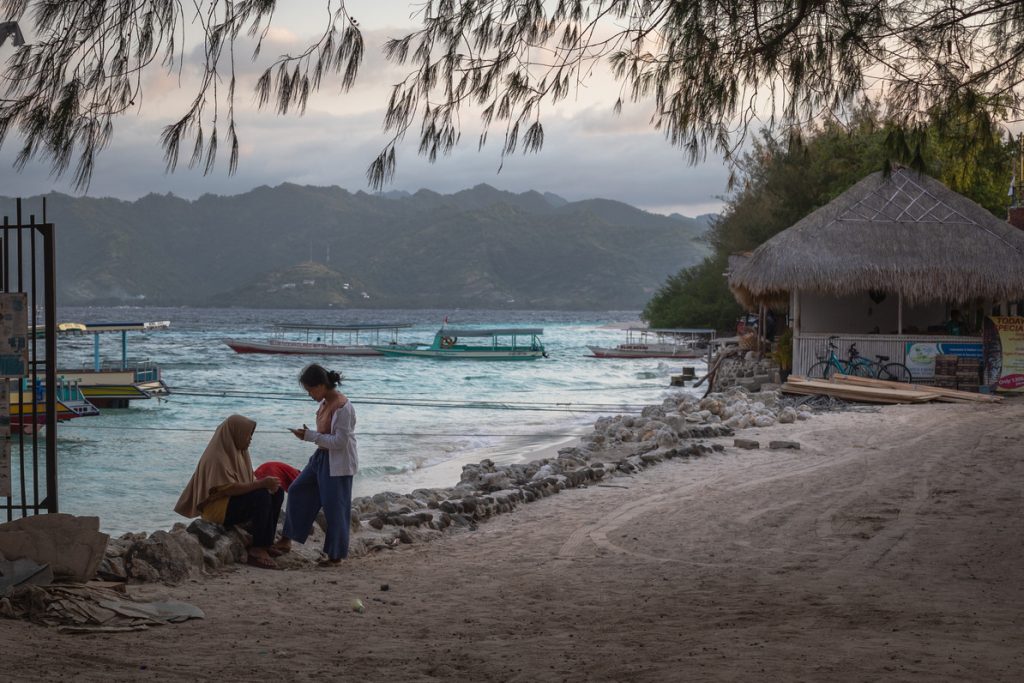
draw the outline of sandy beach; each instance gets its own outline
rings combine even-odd
[[[169,595],[199,605],[207,619],[130,634],[66,635],[27,623],[0,620],[4,679],[311,680],[665,681],[670,680],[1019,680],[1024,674],[1024,502],[1020,431],[1024,401],[998,405],[927,405],[824,414],[807,421],[741,432],[745,438],[798,440],[801,451],[727,450],[697,459],[667,461],[636,475],[606,479],[603,485],[563,492],[432,543],[410,545],[351,562],[340,569],[272,572],[246,568],[174,588],[133,586],[136,595]],[[361,615],[350,608],[357,597],[367,606]]]

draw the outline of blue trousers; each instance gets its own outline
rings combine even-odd
[[[332,560],[348,557],[353,476],[331,476],[328,450],[318,448],[305,467],[288,489],[287,508],[283,534],[288,538],[300,543],[305,543],[320,508],[324,510],[327,526],[323,551]]]

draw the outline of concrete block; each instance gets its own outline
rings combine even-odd
[[[81,582],[92,580],[104,556],[109,536],[99,532],[99,519],[95,517],[78,517],[68,514],[56,513],[26,517],[0,525],[0,552],[9,560],[28,558],[40,564],[49,564],[56,578]]]
[[[787,449],[800,450],[801,446],[798,442],[790,441],[769,441],[769,449]]]
[[[738,448],[745,449],[759,449],[760,446],[759,441],[755,440],[748,439],[736,438],[734,441],[734,446]]]

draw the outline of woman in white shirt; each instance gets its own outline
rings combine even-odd
[[[339,373],[328,370],[317,364],[311,364],[302,371],[298,380],[310,397],[320,403],[316,413],[316,430],[305,426],[290,430],[298,439],[316,444],[317,448],[305,467],[289,488],[286,515],[282,538],[273,548],[277,553],[288,552],[292,540],[305,543],[320,508],[324,510],[327,526],[323,551],[327,558],[320,563],[324,566],[335,566],[348,555],[353,478],[358,468],[357,446],[354,431],[356,420],[354,409],[346,396],[336,389],[342,378]]]

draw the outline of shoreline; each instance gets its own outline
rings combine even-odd
[[[585,435],[587,427],[580,426],[581,433],[575,436],[559,437],[555,440],[536,443],[524,450],[517,450],[510,446],[500,449],[506,452],[488,453],[498,447],[478,449],[438,463],[407,472],[379,477],[380,483],[394,484],[402,489],[397,491],[389,487],[364,494],[370,497],[383,493],[396,493],[400,495],[406,495],[416,489],[432,489],[449,488],[457,484],[465,466],[478,465],[484,460],[489,460],[499,465],[523,464],[535,460],[557,457],[558,450],[580,442],[581,438]]]
[[[1019,605],[1024,603],[1020,483],[1024,480],[1017,427],[1024,416],[1024,402],[1010,401],[992,406],[940,404],[818,414],[810,420],[742,431],[743,438],[797,440],[802,450],[740,450],[730,446],[707,457],[676,459],[616,480],[613,487],[594,486],[543,499],[478,527],[361,559],[336,570],[269,572],[246,567],[172,588],[134,585],[131,591],[150,598],[165,595],[197,604],[207,618],[146,631],[97,637],[66,635],[21,621],[0,620],[0,638],[10,645],[4,664],[17,680],[40,680],[74,676],[90,681],[146,675],[171,680],[353,676],[402,680],[672,680],[1015,680],[1024,666]],[[364,614],[347,608],[356,597],[366,606]]]

